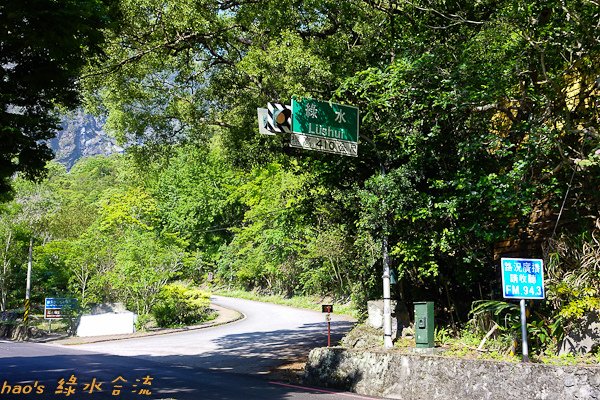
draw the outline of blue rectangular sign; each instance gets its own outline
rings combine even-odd
[[[503,295],[504,298],[524,299],[545,299],[543,268],[543,260],[539,259],[502,258],[501,263]]]
[[[76,306],[77,300],[72,298],[46,298],[45,301],[45,308],[56,309],[61,309],[64,307],[72,307]]]
[[[45,298],[45,304],[44,315],[45,319],[60,319],[64,317],[63,313],[63,309],[73,309],[77,307],[77,299],[71,298]]]

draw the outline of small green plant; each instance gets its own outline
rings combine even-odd
[[[516,304],[495,300],[475,301],[470,313],[472,317],[469,324],[477,335],[486,335],[486,349],[498,351],[504,351],[514,355],[518,350],[521,326],[520,307]],[[546,307],[539,307],[529,304],[527,311],[527,328],[530,351],[532,355],[550,352],[556,352],[560,342],[564,336],[564,326],[565,318],[558,314],[554,313]],[[496,347],[491,348],[492,344]]]
[[[436,326],[434,335],[435,339],[435,342],[441,345],[445,345],[450,342],[453,338],[453,333],[450,328],[446,327],[437,327]]]
[[[140,314],[142,315],[138,315],[135,324],[136,331],[143,331],[147,330],[149,326],[155,323],[154,317],[150,314]]]
[[[519,306],[508,302],[495,300],[483,300],[473,302],[472,308],[470,312],[471,317],[476,329],[484,332],[490,329],[491,320],[495,322],[501,327],[508,329],[518,329],[520,325],[519,312]]]
[[[210,318],[210,313],[209,309],[210,303],[210,294],[193,287],[188,282],[174,282],[163,287],[157,298],[157,304],[152,308],[152,313],[159,327],[170,327],[188,325],[205,321]]]
[[[414,348],[416,344],[415,343],[415,339],[412,337],[399,337],[394,343],[394,347],[403,349],[406,348]]]

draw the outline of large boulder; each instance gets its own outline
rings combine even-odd
[[[586,315],[577,322],[573,324],[573,328],[569,330],[562,342],[560,349],[560,354],[576,353],[583,354],[594,352],[600,347],[600,316],[598,312],[591,312]]]
[[[392,338],[396,338],[402,335],[404,329],[410,327],[410,321],[408,311],[404,302],[398,302],[394,300],[391,300],[392,324]],[[372,327],[378,329],[383,329],[383,300],[376,300],[368,301],[367,305],[368,309],[368,313],[367,324]]]

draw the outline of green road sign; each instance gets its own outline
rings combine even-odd
[[[359,132],[359,108],[334,103],[309,99],[302,99],[298,100],[292,99],[292,131],[291,146],[352,156],[357,156],[357,144]]]

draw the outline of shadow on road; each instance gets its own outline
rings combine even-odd
[[[0,399],[36,399],[40,400],[77,399],[103,400],[108,399],[133,399],[138,398],[157,399],[198,400],[208,399],[219,400],[259,399],[263,400],[321,398],[324,394],[313,391],[308,391],[271,384],[267,380],[251,376],[210,371],[198,368],[165,365],[156,357],[157,361],[152,361],[126,357],[92,354],[58,355],[36,357],[16,357],[0,358]]]
[[[194,366],[203,368],[249,374],[265,374],[273,367],[285,362],[301,360],[305,360],[308,353],[312,348],[327,346],[327,336],[326,325],[319,323],[314,324],[305,324],[298,329],[288,330],[279,330],[268,332],[255,332],[224,335],[213,342],[219,347],[215,351],[193,356],[171,356],[167,357],[171,363]],[[350,322],[341,321],[332,323],[332,344],[338,343],[341,339],[354,325]]]
[[[316,324],[304,324],[300,329],[286,330],[280,330],[269,332],[256,332],[225,335],[214,341],[218,346],[217,351],[194,356],[193,365],[209,368],[219,368],[225,370],[229,368],[234,371],[242,373],[263,373],[268,371],[270,366],[277,365],[286,361],[305,360],[310,350],[316,347],[327,347],[327,329],[325,324],[318,323]],[[354,325],[350,322],[340,321],[331,323],[332,329],[332,344],[338,343],[346,332]]]
[[[345,396],[270,384],[266,374],[274,365],[295,359],[305,358],[310,348],[327,346],[326,324],[320,323],[303,325],[298,329],[224,335],[214,341],[218,347],[215,351],[198,355],[178,355],[162,356],[142,355],[134,357],[124,357],[79,351],[71,348],[37,345],[26,343],[10,343],[7,351],[0,353],[0,386],[0,399],[36,399],[40,400],[75,399],[133,399],[137,398],[191,400],[212,399],[216,400],[251,399],[337,399]],[[332,343],[336,343],[352,326],[352,322],[332,322]],[[44,355],[33,354],[39,347],[33,350],[26,346],[42,346]],[[66,396],[66,392],[70,386],[77,391],[70,396]],[[27,389],[23,382],[31,386],[32,393],[25,395]],[[101,391],[94,389],[93,382],[100,383]],[[68,385],[71,375],[76,379],[74,385]],[[36,394],[42,385],[44,389],[43,394]],[[62,387],[58,384],[62,378],[65,382]]]

